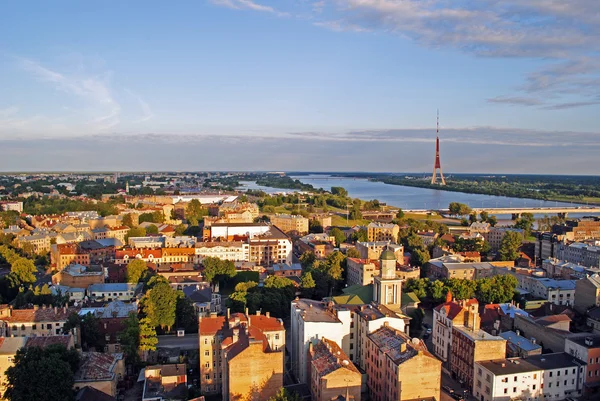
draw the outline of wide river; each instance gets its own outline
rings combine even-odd
[[[366,179],[357,179],[345,177],[335,177],[323,174],[313,174],[315,175],[292,176],[291,178],[297,179],[304,183],[312,185],[316,188],[322,188],[329,191],[333,185],[345,188],[351,197],[366,200],[376,199],[389,205],[411,210],[418,209],[438,209],[447,208],[450,202],[458,202],[466,204],[472,207],[500,207],[526,207],[530,208],[564,206],[572,207],[578,205],[570,203],[536,200],[532,199],[516,198],[464,193],[413,187],[394,185],[370,181]],[[248,189],[259,189],[269,193],[294,192],[288,189],[279,189],[260,186],[253,182],[242,182],[243,188]],[[579,217],[574,214],[569,214],[570,217]]]

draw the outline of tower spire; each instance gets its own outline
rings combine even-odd
[[[441,166],[440,156],[439,137],[439,109],[437,110],[436,133],[436,152],[435,156],[433,173],[431,181],[431,184],[435,184],[437,181],[437,172],[439,169],[440,183],[442,185],[446,185]]]

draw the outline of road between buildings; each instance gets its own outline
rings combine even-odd
[[[164,335],[158,336],[158,341],[157,348],[179,348],[182,350],[193,350],[199,348],[199,338],[197,332],[192,334],[187,334],[182,337],[178,337],[175,335]]]

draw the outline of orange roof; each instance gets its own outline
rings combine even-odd
[[[1,319],[11,324],[16,323],[45,322],[52,322],[65,321],[70,314],[79,310],[79,308],[55,308],[48,307],[50,308],[28,309],[13,309],[11,316],[7,316]]]
[[[199,323],[199,335],[213,335],[222,329],[225,323],[225,316],[219,316],[217,317],[212,317],[202,318]]]
[[[449,319],[453,320],[464,310],[461,306],[454,302],[446,302],[446,303],[439,305],[434,309],[439,312],[443,309],[445,309],[446,313],[446,315]]]
[[[250,315],[250,326],[255,327],[263,331],[275,331],[284,329],[283,324],[279,319],[272,317],[268,317],[264,315]]]

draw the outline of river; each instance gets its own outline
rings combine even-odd
[[[394,185],[370,181],[366,179],[343,177],[336,177],[325,174],[312,174],[314,175],[291,176],[291,178],[299,180],[304,183],[312,185],[316,188],[322,188],[329,191],[333,185],[346,188],[350,197],[366,200],[376,199],[389,205],[411,210],[420,209],[440,209],[447,208],[450,202],[457,202],[466,204],[473,208],[486,207],[492,208],[517,207],[524,207],[528,208],[566,206],[571,208],[578,205],[571,203],[537,200],[455,192],[423,188]],[[248,189],[259,189],[269,193],[293,192],[293,190],[272,188],[260,186],[253,182],[242,182],[243,188]],[[569,213],[569,217],[582,217],[583,213],[573,214]],[[540,216],[545,213],[535,215]]]

